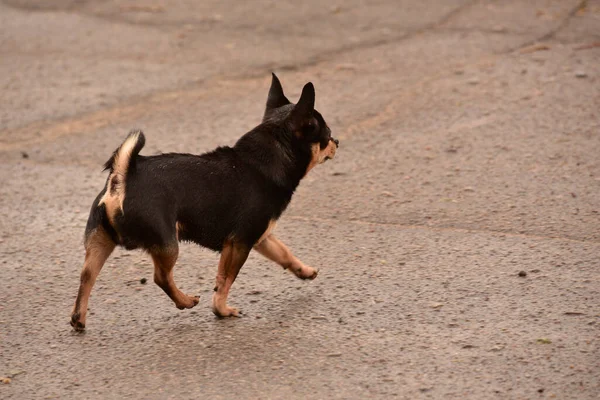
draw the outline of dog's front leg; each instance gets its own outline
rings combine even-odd
[[[239,311],[227,305],[227,299],[229,291],[241,268],[247,259],[250,249],[246,246],[242,244],[234,242],[228,242],[224,244],[219,263],[218,270],[212,303],[213,313],[219,317],[239,316]]]
[[[254,246],[254,249],[267,258],[273,261],[294,273],[299,279],[315,279],[318,274],[318,270],[305,265],[297,258],[293,254],[285,245],[272,234]]]

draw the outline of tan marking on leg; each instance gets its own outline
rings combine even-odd
[[[199,296],[190,296],[185,294],[178,289],[174,281],[173,275],[173,271],[178,255],[178,245],[173,245],[167,248],[157,249],[152,250],[151,253],[155,268],[154,273],[154,281],[173,301],[178,309],[187,309],[192,308],[198,304],[199,300]]]
[[[227,305],[227,298],[231,287],[248,256],[250,250],[244,245],[231,241],[227,241],[224,245],[219,263],[214,296],[213,294],[212,305],[213,313],[219,317],[239,316],[239,311]]]
[[[315,279],[318,274],[318,270],[305,265],[297,258],[296,258],[288,248],[271,233],[266,239],[254,246],[255,250],[265,257],[275,262],[284,268],[289,270],[301,279]]]
[[[110,238],[102,228],[98,228],[88,236],[85,244],[86,254],[83,268],[81,272],[79,290],[72,313],[71,320],[71,324],[76,331],[83,331],[85,327],[86,317],[89,298],[96,279],[102,268],[106,260],[112,252],[116,245]]]
[[[270,221],[267,228],[263,234],[259,239],[256,243],[260,243],[270,235],[275,228],[277,223],[277,221],[275,220],[270,220]]]

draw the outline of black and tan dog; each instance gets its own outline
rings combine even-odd
[[[146,142],[142,131],[132,131],[104,166],[110,171],[105,187],[94,201],[87,224],[84,239],[86,254],[78,293],[71,318],[71,325],[78,331],[84,330],[90,293],[102,266],[117,245],[130,249],[141,248],[150,254],[154,263],[154,280],[174,302],[178,309],[191,308],[198,304],[200,298],[183,294],[173,281],[173,269],[177,259],[180,241],[190,241],[221,253],[211,309],[218,317],[239,316],[239,311],[226,305],[230,288],[252,248],[302,279],[315,279],[317,271],[301,262],[272,233],[276,222],[288,205],[297,186],[311,168],[335,156],[338,144],[320,113],[314,109],[315,93],[312,83],[305,84],[298,104],[291,104],[284,94],[279,81],[274,73],[262,123],[239,139],[233,147],[222,147],[202,155],[180,154],[138,155]]]

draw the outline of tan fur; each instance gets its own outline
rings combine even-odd
[[[268,237],[275,228],[277,223],[277,221],[275,220],[271,220],[269,223],[267,228],[263,234],[259,239],[256,244],[260,243]]]
[[[116,196],[108,196],[108,190],[100,201],[98,206],[105,204],[106,209],[108,218],[111,224],[114,226],[114,219],[118,211],[118,210],[122,210],[122,201]]]
[[[212,303],[212,309],[214,314],[220,317],[239,316],[239,311],[227,305],[227,299],[229,291],[239,272],[247,258],[250,250],[243,245],[234,241],[229,241],[224,244],[221,254],[216,281]]]
[[[176,223],[176,237],[178,242],[180,240],[180,236],[182,229],[183,231],[183,226],[178,220]]]
[[[321,150],[320,146],[317,142],[311,146],[312,156],[311,162],[310,162],[305,175],[313,168],[317,165],[323,163],[328,159],[332,159],[335,157],[337,146],[331,139],[325,149]]]
[[[287,246],[280,241],[272,234],[271,234],[261,242],[254,246],[254,249],[262,255],[294,273],[298,278],[305,279],[312,279],[316,278],[318,271],[311,267],[307,266],[294,256]]]
[[[138,140],[140,132],[136,133],[128,137],[119,149],[113,162],[112,171],[108,178],[107,183],[106,192],[99,202],[99,206],[105,204],[109,220],[114,224],[114,219],[118,211],[124,212],[123,205],[125,197],[126,176],[132,152]],[[117,182],[115,189],[116,193],[111,194],[111,186],[115,178]]]
[[[73,310],[71,323],[76,330],[84,330],[85,324],[89,297],[97,277],[101,270],[105,262],[116,246],[105,231],[101,228],[98,228],[90,233],[85,243],[86,252],[84,266],[81,273],[79,292]]]
[[[199,296],[189,296],[180,291],[174,282],[173,271],[178,255],[178,245],[174,245],[165,248],[157,249],[151,253],[155,268],[154,273],[154,281],[173,301],[178,309],[187,309],[192,308],[198,304],[199,300]]]

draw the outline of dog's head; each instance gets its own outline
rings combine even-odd
[[[282,86],[277,76],[273,74],[265,111],[263,122],[271,122],[284,126],[287,131],[291,132],[297,145],[305,147],[311,151],[312,158],[307,171],[316,165],[334,157],[340,142],[331,136],[331,131],[321,114],[314,109],[315,99],[315,92],[313,84],[309,82],[304,87],[300,98],[297,104],[292,104],[284,94]]]

